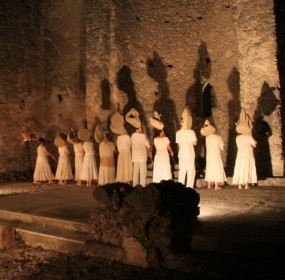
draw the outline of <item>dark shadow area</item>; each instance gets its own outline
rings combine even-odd
[[[117,74],[117,84],[119,89],[127,94],[128,101],[124,108],[123,109],[123,115],[125,116],[132,108],[136,109],[139,113],[142,126],[145,130],[145,134],[146,133],[148,137],[150,134],[148,124],[144,110],[140,102],[138,101],[134,83],[131,74],[131,70],[128,66],[124,65],[119,71]],[[134,132],[135,132],[135,128],[128,123],[126,121],[125,126],[126,130],[128,131],[130,135]]]
[[[269,178],[267,177],[272,177],[272,162],[270,151],[269,142],[268,140],[272,133],[271,127],[269,125],[264,119],[264,115],[269,116],[275,111],[276,107],[279,103],[279,101],[276,97],[274,93],[275,87],[270,87],[268,83],[264,82],[263,87],[262,85],[261,93],[257,100],[257,106],[254,115],[253,131],[252,131],[254,139],[257,141],[257,146],[254,150],[254,153],[256,161],[257,176],[259,180]]]
[[[102,109],[105,110],[110,110],[111,108],[111,104],[110,97],[111,93],[110,88],[110,84],[108,79],[104,79],[103,81],[102,79],[100,86],[101,86],[102,100]]]
[[[196,157],[195,161],[196,169],[196,179],[204,177],[204,172],[206,164],[205,138],[200,134],[200,130],[203,125],[206,118],[212,119],[212,109],[215,102],[213,101],[215,100],[214,93],[212,85],[208,81],[211,74],[211,60],[208,52],[206,43],[202,41],[197,51],[198,55],[198,59],[195,67],[193,71],[194,82],[188,89],[186,93],[186,104],[189,108],[192,114],[193,123],[191,128],[195,131],[198,142],[196,147],[195,145],[195,151]]]
[[[225,170],[227,176],[233,176],[233,174],[235,163],[236,156],[237,152],[236,139],[237,134],[236,129],[236,123],[238,120],[241,109],[240,96],[240,74],[238,70],[234,67],[228,77],[227,83],[230,91],[232,95],[232,99],[228,102],[229,122],[228,143],[227,152],[227,156]]]
[[[176,106],[174,100],[170,98],[170,94],[169,87],[167,80],[168,73],[167,72],[167,67],[169,66],[164,65],[162,58],[160,57],[158,53],[154,51],[152,58],[148,58],[147,63],[147,73],[152,79],[158,83],[158,86],[156,94],[158,98],[155,102],[153,107],[153,111],[155,111],[161,114],[161,119],[164,124],[164,129],[165,135],[169,138],[170,142],[175,154],[177,154],[177,151],[175,142],[175,138],[176,132],[179,126],[179,120],[176,111]]]

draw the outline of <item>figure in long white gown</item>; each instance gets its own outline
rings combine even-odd
[[[232,184],[239,184],[239,189],[242,189],[242,185],[245,185],[245,189],[249,188],[249,184],[253,184],[257,183],[257,177],[255,161],[253,150],[257,143],[251,135],[241,134],[236,137],[236,142],[238,150],[235,165],[233,179]]]
[[[49,181],[49,183],[53,183],[54,177],[53,173],[52,173],[50,165],[48,160],[48,156],[52,157],[55,161],[55,158],[47,149],[45,145],[46,142],[44,138],[39,138],[40,143],[37,149],[37,156],[34,174],[33,175],[34,183],[36,184],[45,181]]]
[[[220,189],[221,187],[217,184],[219,183],[223,183],[227,180],[226,177],[220,151],[224,151],[224,143],[221,136],[218,135],[214,133],[207,136],[206,137],[206,164],[205,179],[208,183],[208,188],[211,188],[211,183],[214,182],[215,184],[215,189]]]
[[[82,168],[81,179],[82,180],[87,182],[87,186],[90,187],[92,186],[92,182],[93,180],[97,180],[98,176],[97,165],[95,159],[95,153],[94,146],[93,142],[89,141],[85,141],[83,144],[83,148],[85,153],[84,156]]]
[[[69,133],[67,139],[73,146],[75,158],[74,160],[75,170],[75,174],[74,178],[77,182],[77,185],[81,185],[81,177],[83,161],[84,155],[83,142],[77,139],[76,141],[71,138],[70,135]]]
[[[73,177],[70,159],[69,155],[70,153],[68,147],[65,145],[61,147],[58,147],[59,157],[57,168],[55,176],[56,181],[57,180],[59,180],[59,184],[66,184],[67,180],[69,180],[73,179]]]
[[[152,181],[155,183],[159,183],[163,180],[168,180],[172,179],[171,167],[170,162],[169,153],[171,157],[173,157],[173,153],[172,149],[170,145],[169,137],[165,137],[163,130],[159,131],[159,136],[155,137],[154,141],[154,145],[156,150],[156,153],[154,158],[153,171],[153,177]]]
[[[194,186],[196,172],[195,165],[195,152],[194,147],[197,143],[197,139],[196,134],[193,129],[186,129],[182,127],[179,131],[176,132],[176,143],[178,144],[179,150],[178,156],[179,162],[179,169],[178,182],[185,184],[186,187],[190,187],[193,188]]]
[[[130,183],[132,180],[132,165],[131,144],[131,139],[129,135],[127,134],[122,134],[117,137],[117,148],[119,153],[118,156],[117,169],[116,180],[117,182]]]
[[[99,170],[98,185],[102,185],[115,182],[115,166],[114,157],[115,147],[113,143],[108,139],[109,135],[105,134],[105,139],[101,142],[99,146],[100,164]]]
[[[147,159],[148,155],[151,159],[150,149],[150,146],[145,134],[143,134],[142,129],[140,126],[131,136],[132,157],[133,167],[133,186],[140,185],[144,187],[145,187],[146,183],[147,169]]]

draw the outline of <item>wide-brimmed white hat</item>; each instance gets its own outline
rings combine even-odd
[[[138,111],[136,109],[132,108],[126,115],[126,122],[127,122],[131,125],[136,128],[140,128],[141,126],[141,122],[140,120]]]
[[[200,132],[202,136],[207,136],[216,132],[216,128],[207,118],[204,123],[204,125],[201,129]]]
[[[95,129],[94,136],[95,140],[97,143],[101,143],[104,139],[105,138],[105,134],[103,129],[102,126],[97,124]]]
[[[110,127],[111,131],[116,134],[121,135],[126,133],[126,130],[124,126],[124,119],[123,115],[118,112],[116,112],[111,118],[110,123],[111,121]]]
[[[244,110],[245,109],[241,109],[241,111],[239,119],[237,123],[236,128],[237,133],[242,134],[251,134],[252,128],[252,123],[249,116]]]
[[[191,129],[192,125],[192,118],[190,110],[188,107],[185,107],[182,113],[181,118],[181,124],[184,129]]]
[[[78,132],[78,139],[80,139],[82,141],[89,141],[91,138],[91,133],[87,128],[83,127],[81,127]]]
[[[66,145],[66,140],[65,140],[66,138],[64,134],[57,134],[54,140],[54,145],[58,147],[62,147]]]
[[[150,124],[155,128],[159,130],[163,130],[164,126],[164,125],[161,120],[161,114],[157,113],[159,112],[154,111],[154,113],[150,118]]]

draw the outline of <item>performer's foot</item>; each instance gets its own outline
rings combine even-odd
[[[215,190],[219,190],[224,189],[222,187],[217,185],[216,187],[215,185]]]
[[[47,183],[51,184],[54,184],[54,181],[51,180]]]
[[[251,185],[250,187],[247,183],[245,186],[245,189],[250,189],[251,187]]]
[[[239,185],[238,189],[239,187],[239,189],[243,189],[242,186],[243,185]]]
[[[33,181],[34,184],[40,184],[40,182],[38,181]]]

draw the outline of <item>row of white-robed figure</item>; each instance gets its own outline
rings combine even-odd
[[[34,174],[34,182],[59,180],[59,184],[66,184],[67,180],[75,179],[80,186],[82,181],[86,181],[87,186],[91,186],[93,181],[98,181],[98,185],[116,182],[131,183],[135,186],[138,185],[145,186],[147,173],[147,157],[152,158],[151,148],[146,136],[143,132],[138,112],[133,108],[124,116],[117,112],[111,117],[110,129],[117,135],[116,148],[111,140],[107,131],[102,129],[100,125],[96,126],[94,137],[99,144],[99,154],[100,158],[99,173],[96,164],[93,138],[86,127],[81,127],[77,134],[72,130],[68,135],[66,139],[58,134],[54,142],[58,147],[59,157],[55,177],[52,173],[48,161],[48,156],[54,156],[46,149],[44,138],[39,139],[40,144],[37,150],[37,159]],[[257,144],[251,135],[251,123],[247,114],[242,110],[240,119],[237,126],[237,130],[241,135],[237,136],[238,151],[233,180],[234,184],[248,188],[250,183],[256,183],[256,176],[255,163],[252,148]],[[179,162],[178,181],[188,187],[194,187],[195,175],[195,152],[194,147],[197,143],[196,133],[191,129],[192,119],[188,107],[182,113],[181,129],[176,132],[176,141],[179,149],[178,156]],[[201,134],[206,137],[206,166],[205,179],[208,183],[208,188],[212,187],[211,183],[215,183],[215,189],[220,189],[219,183],[227,181],[220,152],[224,145],[222,138],[217,134],[215,125],[206,120],[204,126],[201,130]],[[174,155],[168,137],[164,135],[164,126],[158,113],[155,111],[149,122],[158,132],[153,139],[156,152],[153,161],[153,182],[158,183],[162,180],[172,179],[170,158]],[[73,177],[69,153],[66,140],[73,144],[75,159],[75,173]],[[124,125],[125,120],[135,128],[135,132],[130,136],[127,132]],[[114,152],[118,151],[117,169],[115,167]]]

